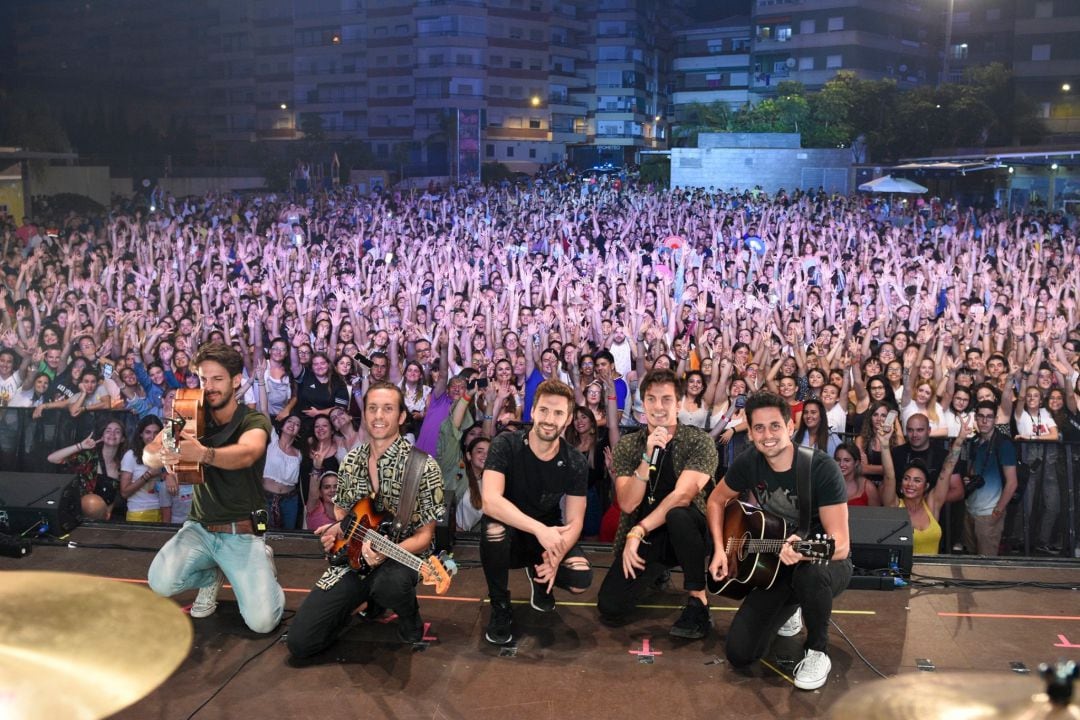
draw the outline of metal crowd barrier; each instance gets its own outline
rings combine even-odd
[[[1080,557],[1080,532],[1078,528],[1078,494],[1076,470],[1080,454],[1080,442],[1014,441],[1021,467],[1026,467],[1027,482],[1020,488],[1007,513],[1005,535],[1009,542],[1019,543],[1024,555],[1032,555],[1032,538],[1045,515],[1042,489],[1051,478],[1057,479],[1059,510],[1057,522],[1061,529],[1055,534],[1062,544],[1062,555]],[[82,441],[92,432],[99,438],[104,427],[110,420],[118,420],[124,427],[130,445],[138,417],[125,411],[93,411],[73,417],[65,410],[47,410],[36,420],[32,418],[33,408],[0,408],[0,469],[17,472],[57,472],[61,469],[45,459],[53,450]],[[957,535],[963,515],[962,502],[946,504],[941,517],[946,552],[960,539]],[[623,435],[635,431],[639,427],[621,427]],[[730,462],[732,451],[728,449],[725,460]],[[943,445],[948,441],[934,439]]]

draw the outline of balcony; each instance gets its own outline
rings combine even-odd
[[[487,126],[483,132],[483,136],[487,139],[516,140],[533,140],[546,141],[550,140],[550,132],[546,129],[516,128],[497,127]]]
[[[293,128],[277,128],[273,129],[264,129],[256,131],[256,135],[259,140],[290,140],[297,139],[300,135],[299,131]]]

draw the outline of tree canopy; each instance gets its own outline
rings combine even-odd
[[[700,132],[800,132],[804,147],[848,147],[857,136],[865,135],[871,156],[875,161],[895,160],[907,156],[927,155],[937,148],[998,146],[1035,143],[1046,133],[1030,99],[1015,91],[1010,71],[1000,64],[969,68],[961,83],[900,89],[893,80],[865,80],[843,70],[816,92],[808,92],[800,83],[788,81],[778,83],[775,95],[733,110],[727,103],[695,104],[690,113],[695,121],[679,125],[674,132],[676,146],[694,145]]]

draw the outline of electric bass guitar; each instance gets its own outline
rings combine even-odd
[[[778,577],[781,565],[779,554],[784,545],[788,545],[797,552],[817,563],[829,563],[835,549],[835,540],[827,535],[819,535],[811,539],[787,542],[794,531],[785,520],[756,507],[734,499],[726,507],[724,513],[724,544],[722,548],[715,548],[713,552],[724,552],[727,556],[728,575],[718,582],[707,573],[707,588],[712,593],[734,599],[742,599],[756,588],[769,589]]]
[[[364,497],[355,504],[343,524],[347,529],[342,538],[335,542],[328,556],[331,565],[347,565],[365,575],[373,569],[363,557],[362,546],[365,541],[370,541],[375,551],[417,572],[423,585],[434,586],[436,594],[444,594],[450,586],[451,576],[439,558],[433,556],[423,559],[407,551],[387,537],[394,519],[391,513],[378,513],[374,508],[371,498]]]

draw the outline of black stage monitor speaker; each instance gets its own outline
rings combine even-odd
[[[56,536],[67,534],[79,524],[81,502],[77,476],[69,474],[31,473],[0,472],[0,532],[17,535],[33,530],[33,535],[43,531]]]
[[[855,572],[865,574],[883,570],[899,571],[906,577],[910,575],[912,567],[913,543],[913,530],[908,513],[905,508],[871,507],[849,507],[849,519],[851,555]]]

